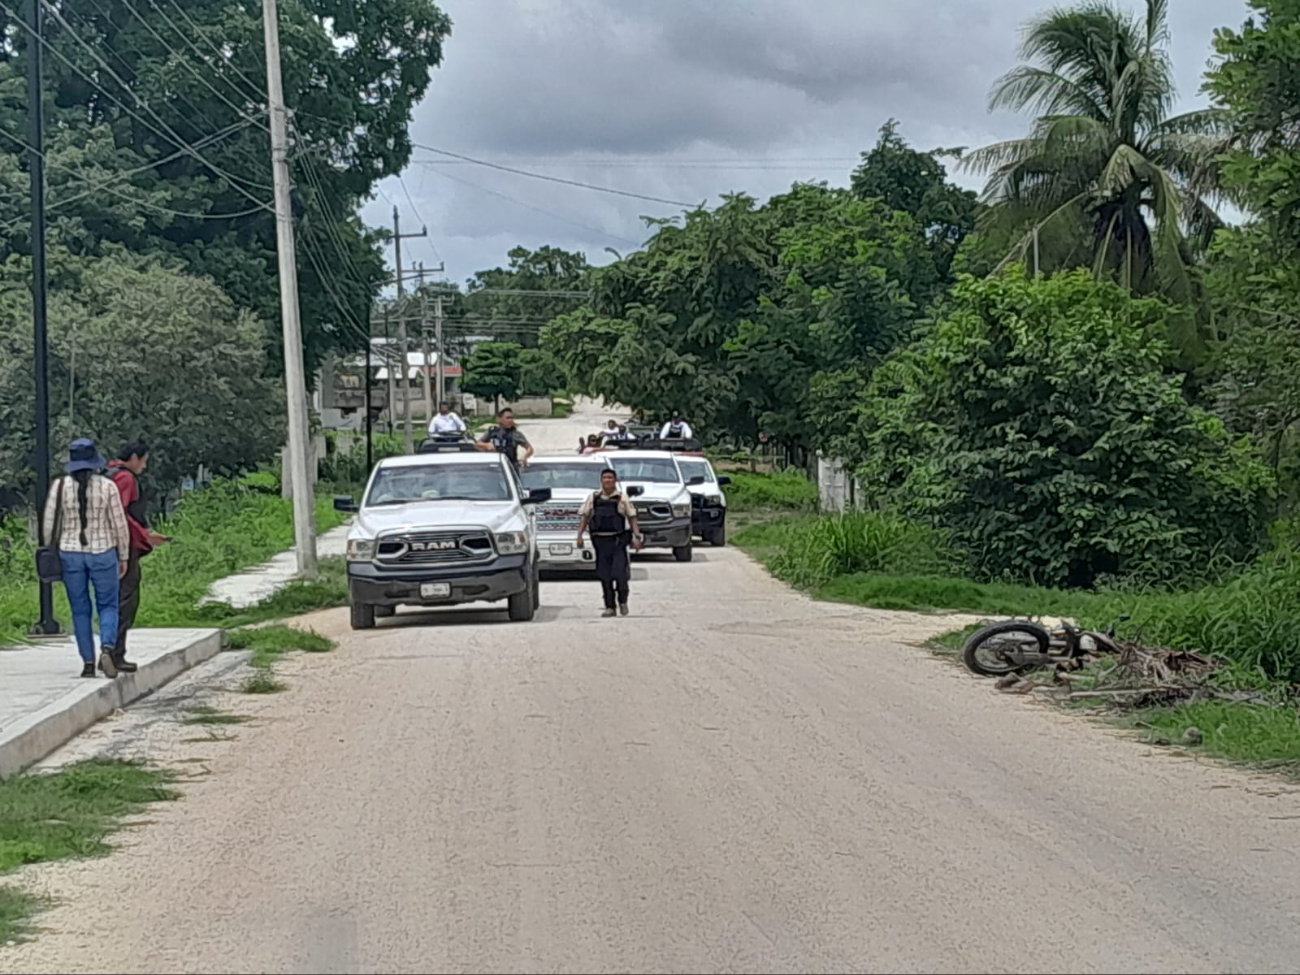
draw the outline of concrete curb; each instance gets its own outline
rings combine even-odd
[[[222,648],[222,631],[218,629],[173,631],[178,635],[175,644],[147,661],[141,661],[137,672],[114,679],[78,682],[64,695],[37,711],[5,727],[0,733],[0,778],[8,777],[41,760],[105,717],[156,690],[180,674],[217,654]]]

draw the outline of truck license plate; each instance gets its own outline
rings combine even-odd
[[[573,548],[572,544],[550,544],[549,549],[550,553],[557,556],[568,555],[572,554]]]
[[[422,598],[441,598],[448,597],[451,591],[451,587],[449,583],[423,583],[420,587],[420,594]]]

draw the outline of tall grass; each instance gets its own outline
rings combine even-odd
[[[1090,626],[1107,623],[1123,612],[1132,615],[1123,632],[1140,638],[1142,642],[1213,653],[1232,663],[1242,681],[1275,680],[1300,683],[1300,561],[1289,553],[1273,553],[1223,582],[1183,592],[1114,593],[1095,604],[1096,610],[1085,617]]]
[[[783,548],[767,563],[774,575],[798,587],[810,589],[819,587],[838,577],[859,573],[886,573],[902,575],[926,575],[941,574],[951,569],[952,563],[944,538],[940,533],[894,515],[880,512],[855,512],[805,520],[788,529]]]
[[[742,471],[724,471],[731,479],[731,483],[725,488],[729,509],[746,510],[760,509],[787,512],[816,510],[818,502],[818,489],[801,471],[789,470],[782,472],[765,474]]]

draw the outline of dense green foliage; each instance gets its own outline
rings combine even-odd
[[[115,246],[180,262],[189,273],[212,278],[238,307],[264,322],[269,350],[280,347],[274,218],[265,205],[272,198],[261,5],[234,0],[141,3],[128,0],[69,0],[46,12],[47,176],[51,247],[92,258]],[[301,312],[309,364],[337,345],[360,348],[358,331],[341,326],[365,322],[385,272],[376,236],[359,222],[355,211],[381,178],[400,171],[412,153],[406,125],[442,56],[451,21],[431,0],[379,0],[341,5],[329,0],[299,0],[279,5],[283,86],[293,130]],[[25,73],[28,35],[9,15],[0,13],[0,133],[0,226],[7,252],[26,256],[30,250],[25,176],[19,165],[23,147],[12,133],[26,133]]]
[[[150,483],[172,486],[204,464],[212,473],[229,475],[246,470],[272,455],[284,438],[283,400],[279,385],[267,376],[262,326],[248,311],[240,311],[211,281],[185,274],[170,266],[116,248],[99,259],[61,258],[55,268],[62,286],[51,293],[48,309],[50,405],[55,456],[64,455],[70,438],[91,435],[109,452],[142,437],[151,447]],[[34,392],[30,295],[25,280],[11,269],[0,271],[0,510],[29,495],[34,475],[30,464]]]
[[[1087,587],[1102,577],[1139,574],[1147,578],[1168,578],[1222,556],[1241,561],[1255,554],[1264,538],[1270,476],[1248,445],[1228,433],[1220,420],[1186,403],[1178,379],[1161,371],[1167,307],[1155,300],[1135,300],[1115,284],[1095,283],[1083,271],[1034,282],[1018,272],[957,285],[948,314],[915,343],[876,371],[862,405],[865,458],[860,469],[868,495],[907,514],[949,529],[977,575]]]

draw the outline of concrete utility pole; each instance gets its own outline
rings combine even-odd
[[[402,305],[403,289],[403,270],[401,256],[401,240],[427,237],[427,228],[422,228],[421,232],[403,235],[400,231],[400,218],[398,208],[394,205],[393,216],[397,295],[398,301],[398,322],[400,353],[399,357],[402,371],[403,407],[404,419],[405,450],[408,455],[414,452],[409,390],[409,368],[407,357],[409,346],[406,324],[405,309]]]
[[[299,575],[314,578],[318,571],[314,510],[314,486],[309,467],[309,437],[307,399],[298,296],[296,258],[288,163],[287,114],[283,98],[276,0],[263,0],[263,18],[275,209],[288,419],[288,456],[286,465],[293,505],[296,555]]]
[[[388,392],[387,412],[388,418],[388,433],[393,434],[396,405],[395,378],[396,366],[392,358],[391,328],[390,309],[386,303],[384,310],[384,322],[385,340],[384,358],[386,365]]]
[[[444,372],[446,355],[443,340],[443,301],[441,291],[435,297],[435,342],[437,350],[437,383],[436,408],[440,409],[441,405],[445,398]]]

